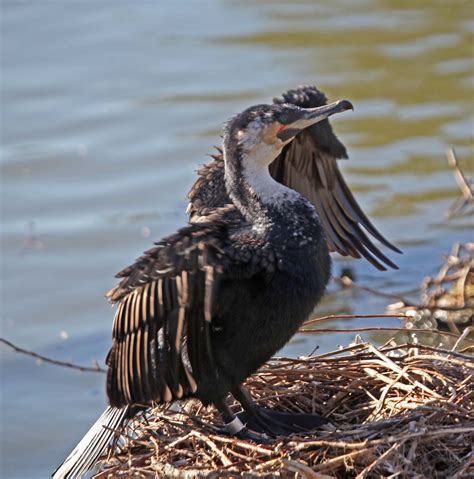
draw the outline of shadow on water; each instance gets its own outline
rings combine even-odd
[[[474,21],[470,1],[431,2],[339,0],[318,5],[311,1],[209,1],[199,2],[199,10],[177,2],[2,2],[2,146],[1,150],[2,184],[2,336],[47,355],[90,364],[91,358],[105,359],[113,314],[102,294],[114,284],[113,275],[157,239],[184,223],[185,195],[197,168],[218,141],[223,121],[250,104],[265,101],[298,84],[315,83],[332,99],[349,98],[355,105],[355,113],[334,120],[334,127],[349,149],[351,160],[341,166],[358,199],[385,235],[403,247],[404,255],[396,258],[400,271],[379,274],[366,264],[335,257],[334,273],[350,265],[364,282],[392,292],[414,289],[425,275],[434,273],[453,242],[467,240],[470,232],[467,220],[447,221],[444,215],[458,191],[443,154],[448,147],[455,147],[460,159],[471,156],[473,67],[472,44]],[[4,477],[44,477],[71,448],[105,405],[103,378],[44,365],[40,367],[2,348],[2,472]],[[383,313],[387,302],[378,297],[337,293],[329,295],[317,313]],[[284,353],[307,354],[317,345],[324,351],[353,340],[353,333],[296,336]],[[384,341],[388,336],[367,333],[367,339]],[[368,323],[362,320],[343,325],[361,327]],[[383,324],[400,324],[397,320],[383,320]]]

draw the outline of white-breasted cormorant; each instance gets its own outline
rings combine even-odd
[[[108,356],[107,394],[111,404],[53,476],[57,479],[79,477],[90,469],[113,437],[116,429],[142,405],[196,397],[206,404],[214,404],[222,416],[228,433],[251,439],[260,438],[254,431],[275,435],[312,429],[328,421],[323,418],[308,414],[284,414],[256,407],[241,383],[288,342],[321,299],[330,276],[330,250],[357,257],[364,256],[382,270],[382,263],[395,267],[370,241],[360,226],[392,249],[397,250],[381,236],[360,209],[341,176],[335,160],[347,153],[333,133],[326,117],[353,107],[346,99],[327,105],[324,95],[313,87],[304,87],[287,93],[271,105],[254,105],[231,119],[225,128],[222,151],[202,169],[189,195],[191,223],[163,240],[116,276],[122,279],[107,295],[117,305],[111,349]],[[244,411],[239,418],[227,405],[226,396],[230,393],[242,404]]]

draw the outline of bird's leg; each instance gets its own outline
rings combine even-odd
[[[223,418],[225,424],[223,430],[224,433],[246,440],[251,440],[258,443],[263,443],[267,442],[267,438],[258,432],[255,432],[249,429],[231,410],[225,398],[221,398],[213,403]]]
[[[281,412],[257,406],[246,389],[242,385],[231,391],[236,400],[242,405],[244,411],[236,416],[251,429],[262,433],[266,433],[272,436],[284,435],[285,436],[295,433],[304,433],[320,427],[330,422],[329,420],[316,414],[296,413],[291,413]]]

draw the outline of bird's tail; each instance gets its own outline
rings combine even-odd
[[[119,409],[109,406],[90,429],[70,454],[52,475],[53,479],[75,479],[83,477],[95,464],[97,460],[105,451],[110,442],[116,435],[115,431],[123,424],[128,415],[128,407]]]

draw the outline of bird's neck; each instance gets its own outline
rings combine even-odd
[[[260,162],[254,157],[250,158],[240,151],[231,148],[227,149],[224,145],[225,173],[225,178],[227,191],[234,204],[248,221],[256,225],[266,225],[273,224],[285,215],[290,213],[294,206],[306,202],[300,194],[275,181],[270,174],[267,162]]]

